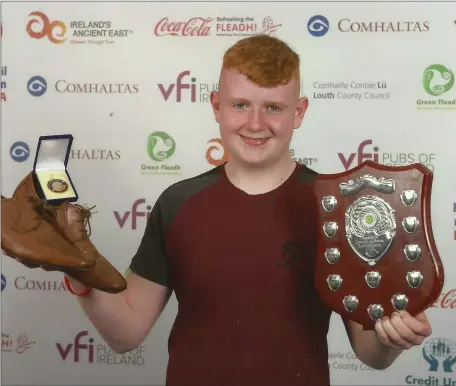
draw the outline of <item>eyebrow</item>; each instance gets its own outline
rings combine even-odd
[[[268,100],[263,102],[266,105],[275,105],[283,107],[287,107],[288,106],[286,103],[277,101]],[[232,98],[229,98],[230,103],[249,103],[250,101],[244,98],[230,97]]]

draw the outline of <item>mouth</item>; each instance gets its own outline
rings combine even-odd
[[[242,135],[240,135],[241,138],[244,142],[245,143],[251,146],[261,146],[265,144],[271,138],[256,138],[246,137]]]

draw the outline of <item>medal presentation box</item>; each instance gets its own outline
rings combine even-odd
[[[34,163],[33,172],[38,193],[42,199],[47,200],[49,204],[58,204],[64,201],[74,202],[78,200],[78,194],[69,174],[67,168],[69,156],[74,137],[70,134],[61,135],[41,136],[39,140]]]

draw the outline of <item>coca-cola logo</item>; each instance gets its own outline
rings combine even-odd
[[[446,292],[442,292],[438,299],[432,306],[432,308],[436,308],[455,309],[456,307],[456,289],[452,289]]]
[[[154,34],[157,36],[209,36],[211,28],[210,23],[215,19],[211,18],[194,17],[187,21],[169,21],[169,18],[165,17],[159,21],[156,25],[154,29]]]

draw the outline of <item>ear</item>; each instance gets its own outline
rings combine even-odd
[[[216,122],[219,123],[220,111],[220,100],[219,93],[216,91],[212,91],[210,95],[210,100],[215,118]]]
[[[294,128],[296,129],[300,127],[305,114],[309,103],[308,98],[304,97],[301,97],[298,101],[296,108],[294,120]]]

